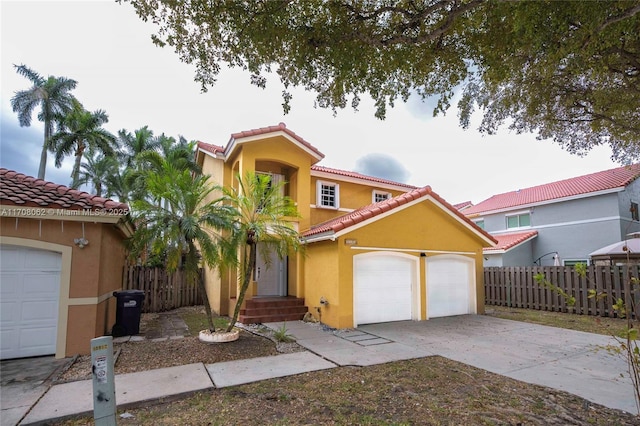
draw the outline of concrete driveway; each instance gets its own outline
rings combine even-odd
[[[352,330],[319,333],[302,323],[298,325],[287,323],[288,330],[297,338],[298,343],[326,359],[340,365],[369,365],[399,360],[438,355],[515,379],[566,391],[596,403],[633,413],[637,413],[632,384],[628,374],[626,362],[622,356],[610,354],[604,347],[616,343],[611,337],[478,315],[439,318],[417,322],[412,321],[365,325]]]
[[[52,356],[39,357],[10,360],[5,360],[0,363],[0,375],[1,379],[0,394],[0,404],[1,408],[0,425],[5,426],[11,426],[16,425],[38,400],[46,393],[50,386],[51,379],[70,363],[70,359],[56,359]]]

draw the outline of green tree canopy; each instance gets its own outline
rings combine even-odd
[[[50,76],[46,78],[24,65],[14,65],[17,73],[27,78],[34,85],[28,89],[17,91],[11,99],[12,110],[18,114],[20,126],[30,127],[33,113],[36,108],[40,109],[37,116],[38,120],[44,122],[44,137],[38,173],[38,179],[44,179],[46,170],[47,154],[49,147],[49,139],[53,133],[56,122],[56,118],[71,111],[75,98],[70,92],[77,86],[77,81],[63,77]]]
[[[65,156],[73,154],[75,158],[71,175],[72,179],[71,187],[76,188],[80,185],[80,170],[83,156],[89,147],[94,152],[100,152],[115,159],[117,144],[115,136],[102,127],[108,120],[108,115],[102,110],[91,112],[87,111],[79,102],[75,101],[74,109],[61,118],[61,130],[51,136],[49,149],[55,153],[55,167],[60,167]]]
[[[215,82],[222,64],[249,70],[252,84],[264,87],[267,74],[275,71],[286,88],[297,86],[316,93],[317,105],[336,111],[349,105],[356,109],[364,93],[375,101],[377,118],[384,118],[388,107],[413,95],[425,98],[437,95],[439,101],[433,113],[446,112],[456,92],[462,95],[458,107],[461,124],[467,128],[474,109],[483,112],[481,131],[491,133],[504,124],[519,132],[534,132],[541,138],[552,138],[571,153],[583,154],[596,145],[610,144],[615,160],[628,162],[640,159],[640,7],[639,1],[618,0],[601,1],[401,0],[364,0],[246,1],[230,0],[163,2],[155,0],[124,0],[132,2],[140,18],[157,23],[159,28],[153,39],[159,46],[172,45],[182,61],[196,64],[195,78],[205,90]],[[288,112],[291,94],[285,89],[283,107]]]

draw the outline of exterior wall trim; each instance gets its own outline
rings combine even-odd
[[[0,236],[0,244],[4,244],[50,251],[62,254],[61,262],[60,283],[58,311],[58,318],[56,342],[56,349],[55,358],[65,358],[67,337],[68,311],[70,304],[69,294],[70,290],[72,255],[72,247],[37,240],[15,237]]]
[[[111,297],[113,293],[109,292],[97,297],[74,298],[70,298],[68,302],[69,306],[92,305],[97,305],[107,300]]]
[[[593,219],[565,222],[551,224],[545,225],[535,225],[530,227],[522,228],[523,229],[528,229],[535,230],[547,228],[552,228],[568,226],[573,225],[577,225],[593,223],[616,220],[623,220],[624,218],[617,216],[611,216],[607,217],[604,217]],[[505,233],[512,233],[515,228],[512,228],[507,230],[491,231],[491,233],[497,235]]]
[[[396,252],[419,253],[442,254],[454,254],[461,255],[474,256],[477,254],[473,252],[454,251],[432,250],[411,249],[407,248],[393,248],[377,247],[355,246],[349,247],[354,250],[366,250],[377,251]]]

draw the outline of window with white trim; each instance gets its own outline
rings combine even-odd
[[[485,224],[484,219],[478,219],[480,220],[475,220],[474,222],[479,228],[484,229],[485,229]]]
[[[508,229],[513,228],[530,227],[531,225],[530,216],[530,212],[525,213],[517,214],[506,217],[507,227]]]
[[[375,203],[381,202],[387,200],[391,198],[391,193],[382,191],[374,190],[372,194],[372,202]]]
[[[317,181],[317,199],[316,203],[318,207],[338,209],[339,207],[339,185],[334,183],[329,182],[325,182]]]

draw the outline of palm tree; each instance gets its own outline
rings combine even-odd
[[[215,331],[210,307],[204,283],[199,273],[199,265],[200,259],[213,268],[226,263],[233,263],[232,258],[222,259],[232,251],[223,247],[226,243],[222,238],[220,231],[230,231],[234,215],[231,207],[223,205],[221,199],[211,202],[206,201],[208,195],[217,190],[216,186],[210,184],[208,176],[193,174],[189,170],[176,168],[171,162],[165,160],[159,169],[149,171],[146,175],[147,189],[153,199],[161,198],[167,202],[160,205],[145,198],[132,201],[136,231],[129,241],[131,257],[136,258],[144,254],[155,256],[165,256],[165,268],[171,272],[183,266],[189,282],[197,282],[203,296],[210,331]]]
[[[15,66],[17,73],[29,79],[33,84],[31,88],[16,92],[11,99],[12,111],[18,113],[20,126],[30,126],[33,112],[35,108],[40,107],[40,111],[37,116],[40,121],[44,122],[44,138],[38,173],[38,179],[44,179],[45,175],[47,159],[47,152],[49,148],[49,139],[54,132],[55,117],[66,114],[72,109],[74,98],[70,93],[77,85],[77,81],[63,77],[50,76],[46,79],[24,65]]]
[[[95,195],[102,197],[103,188],[109,192],[108,185],[113,175],[119,173],[117,160],[113,157],[108,157],[101,153],[96,153],[94,149],[90,147],[88,150],[87,161],[81,163],[81,170],[78,182],[78,185],[90,184],[93,186]]]
[[[297,231],[287,217],[298,217],[299,213],[289,197],[281,195],[281,188],[284,183],[272,184],[270,175],[247,172],[244,177],[237,175],[238,188],[222,188],[226,205],[233,207],[233,224],[232,231],[227,238],[225,247],[240,254],[241,265],[240,278],[241,283],[232,319],[226,331],[231,331],[236,322],[256,265],[256,257],[258,247],[265,250],[274,250],[282,259],[291,251],[297,251],[302,248]]]
[[[126,168],[133,168],[136,162],[136,159],[139,154],[146,151],[154,151],[158,149],[158,144],[157,140],[153,135],[153,131],[148,128],[148,126],[144,126],[131,133],[123,129],[118,132],[118,139],[120,148],[118,154],[119,159]]]
[[[106,190],[105,195],[110,198],[115,198],[121,202],[128,203],[131,199],[131,190],[127,182],[127,174],[130,173],[130,169],[116,167],[114,171],[106,177]]]
[[[90,148],[101,153],[106,156],[115,157],[116,153],[116,138],[102,127],[108,120],[108,115],[102,110],[91,112],[84,109],[81,104],[75,102],[74,109],[61,119],[63,128],[50,138],[50,150],[55,153],[55,167],[60,167],[64,157],[73,153],[76,157],[71,175],[72,179],[71,187],[78,188],[81,162],[86,149]]]
[[[130,168],[126,176],[126,183],[131,189],[133,198],[140,198],[151,196],[146,187],[146,175],[149,170],[153,170],[160,171],[166,162],[170,163],[176,168],[180,170],[188,170],[197,174],[201,174],[201,169],[195,162],[194,150],[195,146],[195,142],[188,142],[182,136],[178,142],[172,137],[168,137],[163,134],[155,138],[154,146],[158,149],[152,149],[143,151],[137,154],[135,158],[135,167]]]
[[[168,137],[162,134],[156,138],[160,153],[179,167],[186,168],[199,174],[200,168],[195,162],[195,157],[194,153],[196,142],[194,141],[189,142],[181,135],[177,141],[172,137]]]

